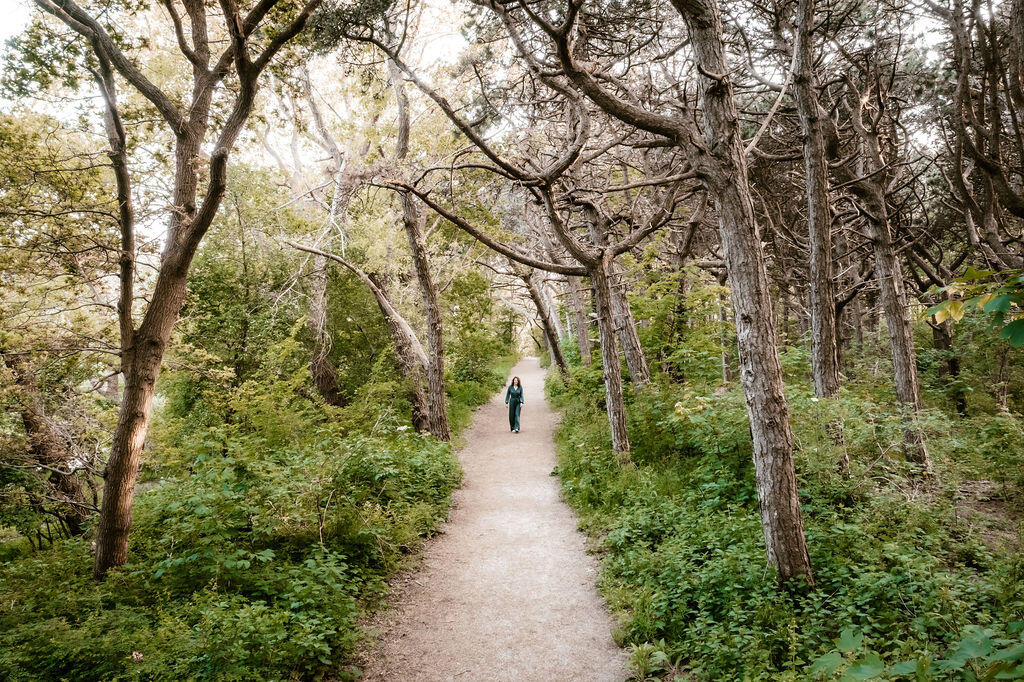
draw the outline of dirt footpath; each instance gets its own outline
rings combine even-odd
[[[438,681],[444,680],[621,682],[625,677],[622,652],[611,639],[612,622],[595,587],[598,571],[597,559],[585,553],[584,537],[576,530],[576,518],[559,497],[557,478],[550,475],[555,463],[553,435],[556,419],[542,395],[544,374],[536,358],[523,359],[513,370],[525,386],[521,433],[510,434],[503,392],[478,410],[460,455],[465,474],[463,486],[454,495],[454,508],[442,534],[427,544],[421,566],[395,584],[394,607],[374,624],[382,630],[381,642],[370,652],[361,680]]]

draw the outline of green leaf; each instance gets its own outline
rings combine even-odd
[[[837,643],[837,648],[840,652],[849,653],[859,649],[864,639],[864,635],[850,626],[842,631],[841,635]]]
[[[893,665],[889,668],[889,672],[893,674],[912,674],[916,672],[918,668],[918,661],[904,661]]]
[[[846,671],[841,680],[855,682],[861,682],[874,679],[882,676],[885,671],[885,665],[878,655],[873,652],[869,652]]]
[[[844,661],[843,657],[839,651],[833,650],[816,659],[811,666],[811,672],[818,673],[823,673],[831,675],[836,673]]]
[[[984,303],[983,310],[987,313],[1005,312],[1009,310],[1013,301],[1013,296],[1009,294],[1002,294],[994,297]]]
[[[991,656],[989,660],[996,661],[1019,661],[1024,660],[1024,642],[1000,650]]]
[[[968,267],[965,273],[959,279],[962,281],[978,281],[987,279],[994,275],[994,271],[978,269],[972,267]]]
[[[1006,325],[1000,333],[1000,337],[1007,340],[1015,347],[1019,347],[1024,346],[1024,319],[1018,319]]]

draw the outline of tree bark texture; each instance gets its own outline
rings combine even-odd
[[[344,401],[340,391],[336,370],[329,356],[331,345],[330,336],[326,329],[328,276],[326,264],[327,260],[324,256],[314,255],[313,269],[309,279],[309,307],[306,322],[313,339],[313,347],[310,363],[310,369],[313,382],[325,402],[334,406],[342,406]]]
[[[599,263],[591,269],[590,278],[592,286],[600,339],[599,344],[601,351],[606,394],[605,398],[607,414],[609,418],[613,448],[622,462],[628,462],[630,446],[626,426],[625,411],[617,336],[613,321],[610,274],[612,255],[610,251],[605,251]]]
[[[444,356],[443,323],[436,286],[430,271],[425,240],[424,225],[414,197],[404,193],[401,198],[403,211],[403,222],[409,242],[422,299],[426,311],[427,327],[428,355],[427,371],[430,418],[430,431],[438,440],[451,441],[451,433],[447,415],[444,373]]]
[[[704,76],[699,79],[706,147],[705,178],[717,207],[720,237],[732,294],[741,368],[740,380],[744,390],[753,443],[755,473],[768,561],[783,581],[799,577],[814,582],[802,522],[793,455],[793,443],[778,351],[777,336],[759,231],[755,220],[743,147],[723,39],[723,28],[719,8],[715,0],[672,0],[688,26],[697,64]]]
[[[83,534],[87,518],[85,496],[81,483],[74,471],[73,455],[67,443],[55,429],[45,412],[34,375],[27,361],[21,355],[0,353],[0,361],[10,369],[20,390],[19,411],[34,461],[49,470],[48,481],[62,503],[57,513],[72,536]]]
[[[646,359],[638,335],[635,322],[622,280],[621,270],[613,260],[611,264],[612,277],[610,289],[613,315],[615,324],[631,381],[638,387],[650,383],[650,374]]]
[[[887,220],[868,220],[874,253],[875,269],[879,284],[879,292],[887,324],[891,346],[894,379],[897,397],[906,412],[905,453],[908,460],[923,466],[927,471],[930,467],[929,457],[922,432],[917,422],[916,414],[921,408],[919,384],[909,311],[901,267],[892,243]]]
[[[815,0],[799,0],[797,11],[797,28],[794,49],[796,53],[796,71],[794,81],[794,93],[803,136],[810,256],[810,286],[812,342],[812,373],[815,392],[819,398],[832,397],[838,392],[839,378],[837,353],[834,274],[831,227],[832,212],[829,197],[828,168],[825,153],[825,140],[816,88],[812,42]]]
[[[538,312],[551,357],[563,377],[568,376],[568,368],[562,350],[560,341],[553,314],[541,290],[536,271],[531,270],[520,275]]]

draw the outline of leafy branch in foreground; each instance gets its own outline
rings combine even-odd
[[[969,267],[964,275],[945,287],[933,287],[931,293],[942,296],[944,300],[928,309],[925,315],[934,317],[937,324],[949,320],[959,322],[970,309],[977,308],[990,316],[994,327],[999,328],[999,337],[1006,340],[1015,347],[1024,346],[1024,281],[1024,271],[1005,271],[999,272],[977,269]]]

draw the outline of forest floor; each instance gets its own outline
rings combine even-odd
[[[599,569],[598,561],[586,553],[584,536],[577,530],[577,519],[559,496],[558,479],[550,475],[556,463],[553,433],[558,419],[544,399],[544,373],[537,358],[525,358],[511,372],[521,377],[525,395],[520,434],[510,433],[503,392],[478,409],[459,456],[465,475],[462,487],[454,493],[453,510],[440,535],[427,543],[421,564],[393,583],[392,606],[369,625],[380,634],[378,643],[363,654],[363,680],[544,680],[620,681],[626,677],[622,652],[611,637],[613,623],[595,586]]]

